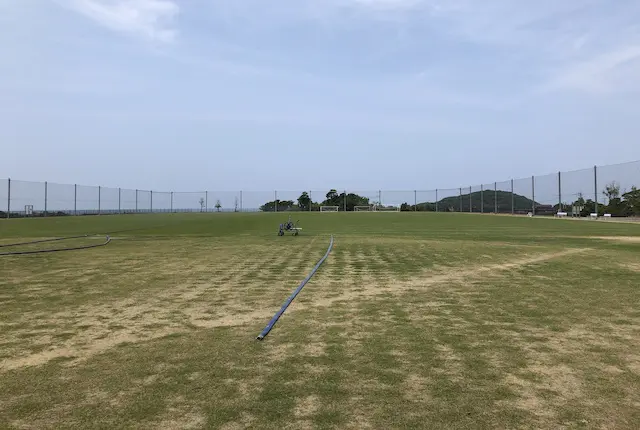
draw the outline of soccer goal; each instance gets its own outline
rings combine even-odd
[[[357,212],[371,212],[375,210],[376,209],[372,206],[371,205],[367,206],[354,206],[354,211]]]
[[[400,212],[400,207],[398,206],[376,206],[374,210],[377,212]]]
[[[320,206],[320,212],[338,212],[339,208],[339,206]]]

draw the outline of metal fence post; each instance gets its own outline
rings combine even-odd
[[[497,182],[494,182],[494,213],[497,214],[498,212],[497,192]]]
[[[240,191],[240,211],[243,212],[243,191]]]
[[[277,212],[278,212],[278,203],[277,194],[277,190],[275,190],[274,193],[274,211]]]
[[[121,188],[118,188],[118,213],[120,214],[122,213],[121,206]]]
[[[136,189],[135,192],[135,212],[138,213],[138,189]]]
[[[98,186],[98,213],[100,216],[101,212],[101,186]]]
[[[417,190],[414,190],[414,212],[417,211]]]
[[[515,206],[514,187],[514,181],[515,180],[511,179],[511,212],[513,216],[515,213]]]
[[[344,196],[343,205],[344,209],[343,209],[346,213],[347,207],[347,193],[345,189],[344,192]]]
[[[594,165],[594,195],[595,209],[595,213],[597,214],[599,213],[598,206],[598,191],[597,172],[597,166]]]
[[[481,200],[481,213],[484,213],[484,186],[482,183],[481,188],[481,194],[480,192]]]
[[[439,206],[438,201],[439,203],[438,194],[438,189],[436,189],[435,192],[435,200],[436,198],[435,207],[435,211],[438,212],[439,210]]]
[[[45,181],[44,186],[44,216],[47,216],[47,211],[48,193],[48,185],[47,181]]]
[[[463,200],[462,193],[462,189],[460,186],[459,190],[460,202],[460,212],[463,212]]]
[[[150,212],[153,213],[153,192],[151,189],[150,194]]]
[[[9,218],[10,218],[11,206],[11,180],[12,179],[8,178],[8,189],[7,208],[7,213],[6,217]]]
[[[173,213],[173,192],[174,191],[170,192],[170,212]]]
[[[77,215],[77,184],[74,184],[74,215]]]
[[[559,206],[558,207],[558,211],[563,211],[562,199],[561,184],[561,173],[559,170],[558,175],[558,198],[559,198],[558,202]]]
[[[532,214],[535,215],[535,205],[536,207],[535,200],[535,181],[534,176],[531,177],[532,195]]]
[[[472,186],[469,186],[469,202],[470,206],[469,211],[471,214],[472,210]]]
[[[209,212],[208,211],[208,191],[205,191],[205,213]]]

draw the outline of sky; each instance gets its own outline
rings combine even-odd
[[[633,0],[520,0],[270,0],[0,0],[0,178],[160,190],[320,190],[331,189],[402,190],[454,188],[640,159],[640,2]]]

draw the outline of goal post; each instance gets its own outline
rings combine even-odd
[[[400,212],[400,206],[389,206],[379,205],[375,207],[374,211],[379,212]]]
[[[375,207],[371,205],[367,205],[369,206],[354,206],[354,212],[370,212],[375,211]]]
[[[320,212],[338,212],[339,210],[339,206],[320,206]]]

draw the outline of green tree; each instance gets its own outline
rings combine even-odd
[[[300,210],[307,211],[309,210],[313,202],[308,193],[305,190],[300,196],[297,200],[298,202],[298,206]]]
[[[632,186],[631,191],[625,193],[621,196],[624,200],[626,208],[626,215],[631,216],[640,216],[640,190],[636,186]]]
[[[289,200],[277,200],[277,212],[284,211],[291,211],[295,206],[293,201]],[[274,212],[276,209],[276,201],[271,201],[262,205],[259,209],[264,212]]]

